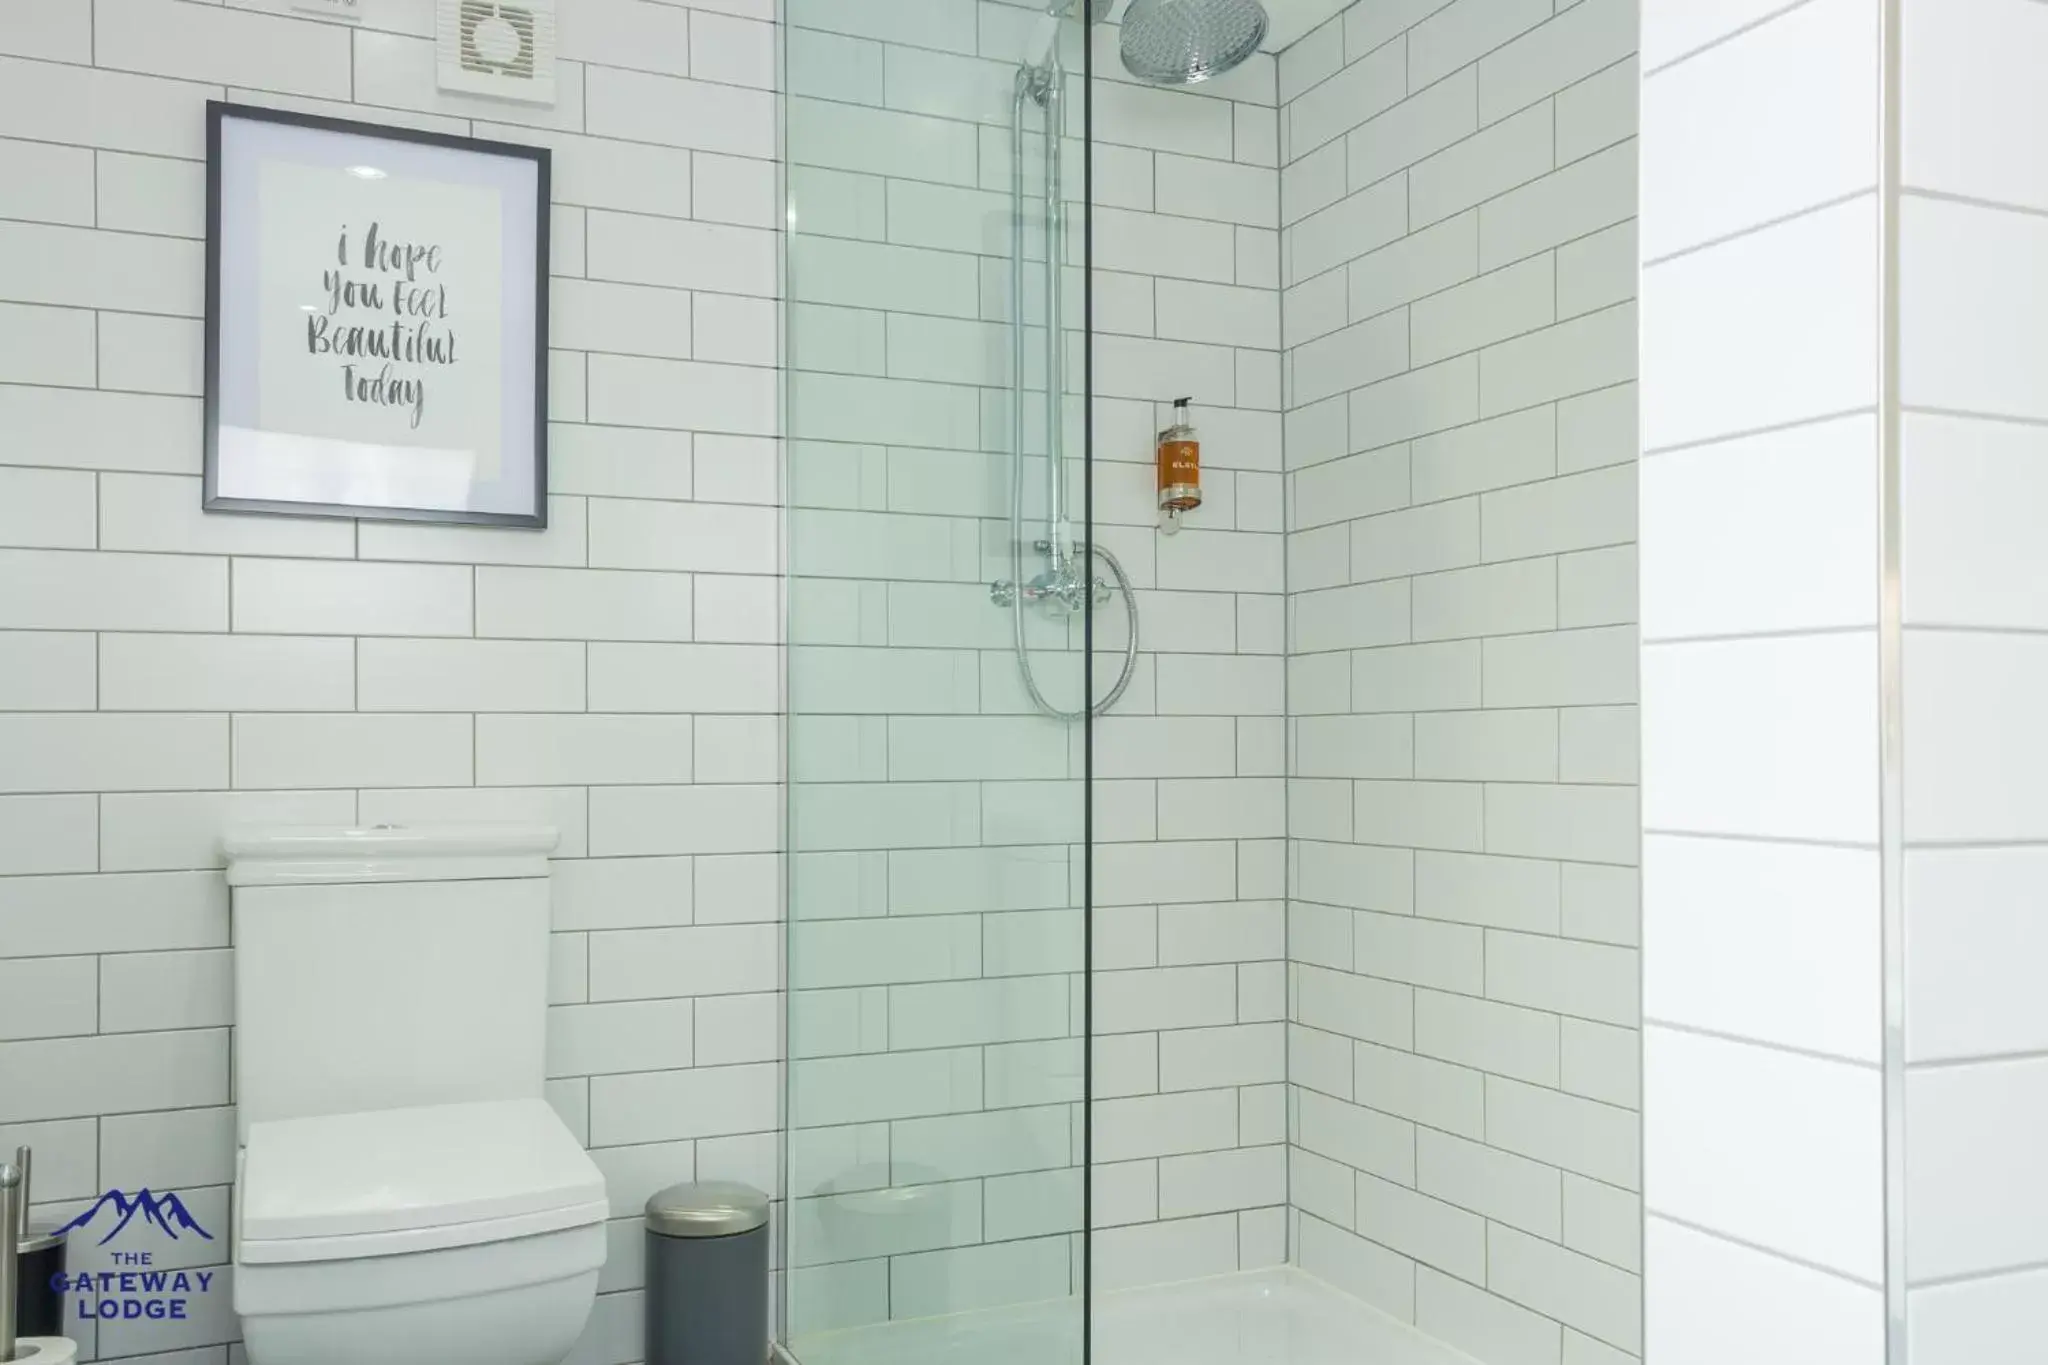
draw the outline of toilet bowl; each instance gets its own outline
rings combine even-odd
[[[252,1124],[237,1166],[234,1299],[251,1365],[530,1365],[556,1365],[573,1347],[589,1315],[605,1253],[603,1177],[551,1109],[538,1099],[412,1108]]]
[[[591,1312],[606,1251],[604,1178],[544,1098],[552,829],[509,826],[379,827],[232,831],[224,838],[232,900],[236,1017],[234,1056],[238,1149],[233,1207],[234,1298],[251,1365],[557,1365],[572,1352]]]

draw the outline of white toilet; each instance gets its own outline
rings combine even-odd
[[[606,1192],[601,1174],[542,1096],[550,917],[548,828],[468,827],[241,831],[225,838],[233,900],[236,994],[235,1083],[240,1143],[234,1199],[234,1299],[251,1365],[554,1365],[573,1349],[591,1309],[605,1253]]]

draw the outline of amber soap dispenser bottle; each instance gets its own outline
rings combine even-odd
[[[1173,424],[1159,433],[1157,447],[1157,473],[1158,505],[1166,530],[1177,530],[1180,515],[1200,506],[1203,500],[1200,482],[1200,442],[1190,415],[1191,397],[1175,399]]]

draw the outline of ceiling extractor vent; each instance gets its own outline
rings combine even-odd
[[[546,105],[556,102],[556,60],[557,50],[555,0],[437,0],[437,81],[441,90]]]

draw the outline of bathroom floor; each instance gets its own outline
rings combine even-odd
[[[1325,1284],[1289,1267],[1102,1295],[1096,1301],[1095,1365],[1473,1365],[1467,1358]],[[1069,1301],[897,1323],[800,1339],[794,1346],[798,1365],[1047,1365],[1078,1365],[1077,1314]]]

